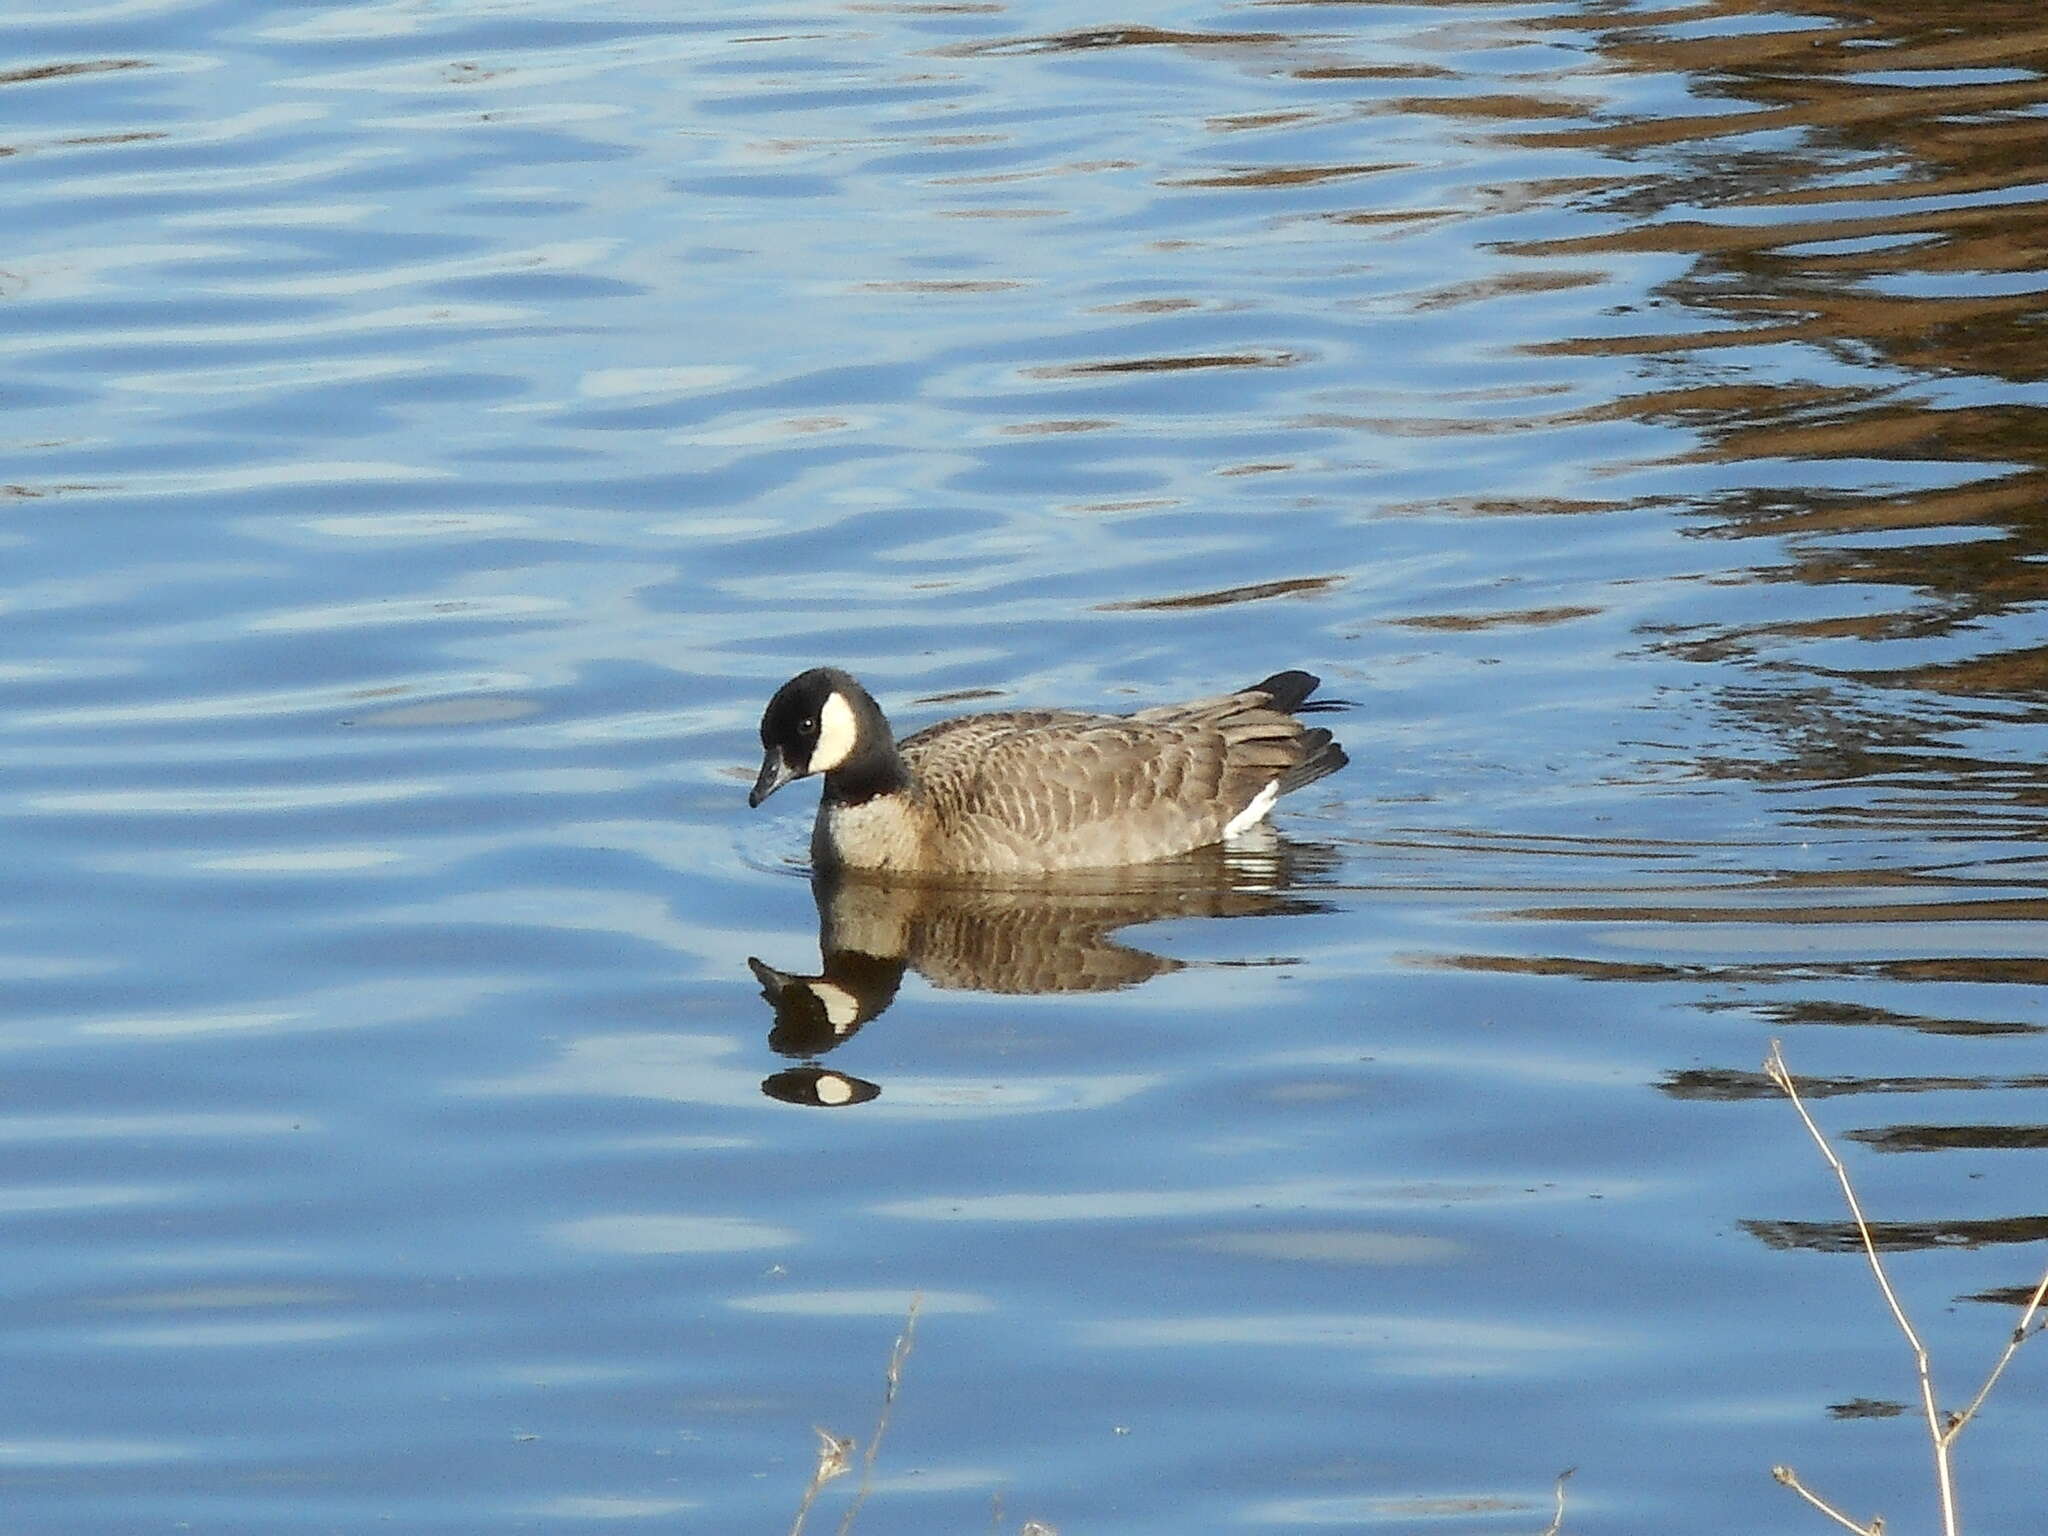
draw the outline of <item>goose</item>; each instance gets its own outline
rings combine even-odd
[[[1305,671],[1283,671],[1233,693],[1119,715],[1070,710],[1028,709],[958,716],[897,740],[881,708],[860,682],[838,668],[818,667],[794,676],[774,694],[761,717],[762,766],[748,801],[754,807],[792,781],[817,774],[825,780],[812,838],[812,862],[821,871],[865,871],[907,876],[1019,876],[1144,863],[1236,837],[1266,819],[1278,797],[1345,767],[1348,756],[1327,730],[1303,726],[1296,712],[1342,707],[1341,701],[1309,700],[1321,680]]]

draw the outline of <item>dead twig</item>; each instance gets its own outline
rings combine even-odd
[[[2048,1298],[2048,1272],[2044,1272],[2011,1335],[2004,1350],[1977,1394],[1962,1412],[1954,1416],[1946,1433],[1952,1440],[1977,1413],[2021,1345],[2033,1334],[2048,1325],[2048,1320],[2041,1319],[2044,1298]]]
[[[1836,1177],[1862,1243],[1865,1256],[1883,1298],[1913,1354],[1922,1413],[1932,1441],[1944,1536],[1959,1536],[1949,1449],[1931,1375],[1931,1358],[1889,1281],[1848,1171],[1808,1111],[1782,1056],[1780,1045],[1774,1040],[1763,1066],[1767,1075],[1788,1097],[1809,1134]],[[1810,1493],[1806,1497],[1854,1529],[1862,1529]],[[1801,1484],[1788,1483],[1804,1492]]]
[[[2044,1300],[2048,1300],[2048,1272],[2044,1272],[2003,1352],[1964,1411],[1943,1417],[1932,1378],[1931,1358],[1889,1280],[1847,1169],[1807,1110],[1781,1052],[1780,1043],[1774,1040],[1762,1069],[1786,1095],[1838,1181],[1878,1288],[1913,1353],[1922,1414],[1930,1435],[1944,1536],[1960,1536],[1950,1451],[1963,1428],[1976,1416],[2021,1344],[2047,1324],[2042,1318]],[[1805,1487],[1790,1467],[1774,1467],[1773,1476],[1832,1519],[1863,1536],[1882,1536],[1883,1520],[1875,1516],[1869,1524],[1859,1524]]]
[[[1824,1515],[1861,1536],[1883,1536],[1884,1524],[1882,1517],[1874,1517],[1868,1525],[1860,1524],[1805,1487],[1791,1467],[1778,1464],[1771,1469],[1775,1480],[1792,1490]]]

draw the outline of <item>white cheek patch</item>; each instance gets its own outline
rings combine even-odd
[[[1278,797],[1280,782],[1276,779],[1264,787],[1243,810],[1230,820],[1224,829],[1224,838],[1235,837],[1256,825],[1268,814]]]
[[[844,989],[830,982],[819,979],[806,983],[807,989],[818,999],[835,1034],[843,1035],[858,1020],[859,1000]]]
[[[816,744],[810,756],[809,769],[815,773],[829,772],[843,765],[854,752],[858,739],[858,726],[853,710],[841,693],[833,692],[825,701],[819,712],[819,730]]]

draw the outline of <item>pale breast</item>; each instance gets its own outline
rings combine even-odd
[[[822,802],[813,835],[813,862],[821,866],[842,865],[856,869],[910,872],[927,868],[927,819],[913,802],[900,795],[879,795],[855,806]]]

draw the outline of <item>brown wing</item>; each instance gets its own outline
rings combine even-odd
[[[899,740],[897,747],[906,760],[922,772],[931,761],[957,753],[975,753],[991,743],[1014,735],[1059,726],[1120,721],[1123,717],[1068,710],[1019,710],[963,716],[935,723]]]
[[[1128,717],[1041,712],[969,717],[905,740],[903,751],[926,786],[944,838],[977,867],[1038,870],[1132,863],[1165,856],[1217,841],[1231,818],[1302,760],[1304,730],[1292,717],[1269,707],[1265,693],[1250,691],[1195,703],[1158,708]]]

